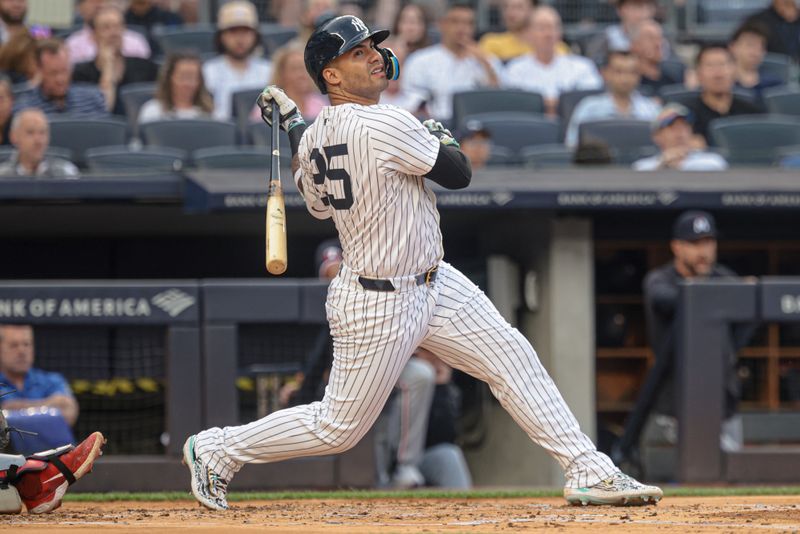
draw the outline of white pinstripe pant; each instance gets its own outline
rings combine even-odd
[[[240,426],[209,429],[198,434],[196,449],[201,458],[224,479],[229,480],[244,463],[265,463],[306,456],[340,453],[354,446],[373,425],[412,352],[419,346],[425,347],[450,365],[486,382],[501,404],[536,443],[545,448],[563,467],[568,487],[586,487],[609,477],[618,471],[606,455],[599,452],[583,432],[528,341],[504,320],[483,292],[455,268],[442,261],[436,280],[429,286],[417,286],[412,277],[393,279],[397,292],[366,291],[360,286],[355,275],[345,267],[330,285],[326,306],[334,347],[334,362],[323,400],[275,412],[262,419]]]

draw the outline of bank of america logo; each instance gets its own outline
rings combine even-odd
[[[195,298],[188,294],[177,289],[170,289],[154,296],[151,300],[153,304],[161,309],[172,317],[176,317],[195,303]]]

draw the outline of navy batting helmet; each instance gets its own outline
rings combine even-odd
[[[382,30],[370,31],[364,22],[354,16],[347,15],[334,18],[324,23],[314,31],[306,45],[304,55],[306,69],[322,93],[327,95],[327,89],[322,74],[323,70],[331,61],[345,53],[366,39],[371,38],[375,45],[385,40],[390,34],[389,30]],[[397,59],[390,49],[375,46],[382,56],[387,69],[387,78],[391,80],[397,79],[399,72],[399,65]]]

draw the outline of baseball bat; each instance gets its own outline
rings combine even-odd
[[[284,197],[280,177],[280,150],[279,143],[280,113],[278,104],[273,101],[272,116],[271,172],[269,182],[266,215],[266,268],[273,275],[281,275],[286,271],[287,263],[286,222]]]

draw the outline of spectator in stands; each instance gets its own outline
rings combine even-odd
[[[9,160],[0,165],[0,176],[5,177],[64,178],[79,178],[79,172],[75,165],[65,159],[46,156],[50,138],[49,125],[45,115],[40,109],[26,108],[16,113],[12,120],[10,130],[10,139],[16,150]]]
[[[22,31],[26,31],[24,21],[27,14],[27,0],[0,0],[0,44],[6,44],[15,33]]]
[[[593,120],[616,118],[628,118],[644,120],[653,120],[659,112],[659,107],[652,99],[642,96],[636,89],[639,84],[639,76],[636,57],[627,52],[613,51],[609,55],[602,72],[606,87],[606,92],[602,94],[584,98],[576,107],[572,116],[567,130],[565,142],[567,146],[574,147],[578,144],[579,127],[581,123]]]
[[[734,58],[736,87],[752,91],[759,102],[763,101],[762,96],[763,90],[775,86],[781,85],[785,82],[776,76],[767,74],[763,75],[758,71],[765,57],[768,38],[768,31],[765,26],[758,21],[754,20],[747,22],[738,28],[729,42],[729,47]]]
[[[47,114],[92,115],[103,115],[107,113],[104,97],[98,88],[86,86],[71,86],[71,68],[68,51],[60,40],[54,39],[37,41],[36,58],[38,67],[41,74],[41,82],[38,88],[21,95],[15,104],[15,109],[34,107],[41,109]]]
[[[448,120],[452,114],[452,95],[456,92],[469,90],[484,86],[497,87],[501,63],[495,58],[488,55],[480,49],[474,39],[475,27],[475,12],[471,4],[458,1],[450,4],[438,23],[441,33],[441,43],[420,50],[410,55],[406,60],[404,72],[401,78],[403,90],[416,95],[420,101],[425,101],[428,115],[439,120]]]
[[[140,110],[138,120],[139,124],[163,120],[210,118],[214,110],[213,99],[205,85],[202,72],[202,62],[199,56],[193,53],[177,53],[169,55],[160,72],[155,98],[146,102]]]
[[[125,115],[124,105],[119,97],[120,88],[132,83],[151,82],[157,78],[158,66],[148,59],[124,56],[122,50],[122,37],[125,30],[124,16],[121,10],[114,5],[107,5],[98,10],[93,20],[92,29],[97,48],[97,56],[91,61],[75,64],[72,79],[76,82],[83,82],[98,85],[103,94],[107,110],[117,115]]]
[[[108,4],[108,0],[79,0],[77,7],[79,13],[84,23],[84,28],[70,35],[66,40],[66,45],[69,52],[69,58],[72,64],[84,62],[93,60],[97,55],[97,46],[91,24],[100,8]],[[136,32],[125,29],[122,36],[122,54],[126,57],[150,58],[151,50],[147,40],[144,36]]]
[[[468,489],[472,486],[471,475],[462,451],[456,443],[458,436],[457,424],[461,414],[461,394],[458,388],[452,381],[452,368],[431,352],[422,348],[417,348],[414,358],[427,362],[433,366],[435,373],[435,386],[428,419],[428,428],[424,451],[419,467],[427,486],[443,487],[453,489]]]
[[[551,6],[539,6],[532,11],[530,22],[529,38],[534,52],[512,60],[506,67],[503,74],[503,86],[508,87],[515,87],[539,93],[544,97],[545,111],[548,115],[555,116],[557,112],[557,106],[560,94],[565,91],[584,89],[597,89],[602,87],[603,82],[594,64],[588,59],[572,54],[559,54],[557,48],[562,38],[561,20],[559,15]]]
[[[484,34],[479,43],[480,47],[485,53],[490,54],[505,62],[525,54],[529,54],[533,51],[527,35],[535,0],[504,0],[501,4],[501,13],[505,32],[491,32]]]
[[[470,162],[472,169],[477,169],[484,168],[487,164],[491,155],[491,133],[483,125],[480,121],[471,119],[466,122],[463,128],[456,133],[456,138],[460,144],[460,149]]]
[[[13,84],[20,84],[27,83],[32,87],[38,84],[39,80],[39,73],[36,62],[36,41],[27,31],[15,33],[0,49],[0,70],[10,77]]]
[[[155,0],[130,0],[128,8],[125,12],[125,23],[128,25],[144,27],[149,34],[155,27],[179,26],[183,24],[182,18],[175,12],[160,7]]]
[[[676,327],[675,321],[679,295],[679,285],[685,280],[700,280],[714,278],[729,278],[737,276],[733,271],[717,262],[717,230],[715,220],[711,214],[701,211],[689,211],[681,214],[674,223],[670,246],[673,256],[672,261],[647,273],[643,283],[646,315],[650,344],[655,354],[656,366],[649,372],[661,374],[653,411],[656,418],[651,418],[662,435],[668,436],[668,441],[675,445],[678,427],[675,416],[674,362]],[[736,370],[737,349],[744,345],[752,332],[751,326],[739,325],[731,329],[732,339],[728,346],[730,363],[726,371],[724,382],[725,410],[723,428],[720,438],[721,448],[727,451],[741,449],[743,438],[740,418],[734,417],[740,393],[740,385]],[[646,430],[645,434],[656,432]]]
[[[270,83],[282,88],[287,95],[297,104],[300,111],[306,120],[314,120],[324,106],[328,105],[328,100],[318,90],[313,80],[309,75],[305,67],[304,56],[304,48],[297,43],[291,42],[277,50],[273,57],[272,66],[272,78]],[[261,120],[261,110],[256,104],[252,111],[252,120]]]
[[[44,371],[34,367],[34,339],[32,327],[26,325],[0,325],[0,385],[0,391],[5,392],[15,389],[17,391],[4,396],[0,400],[0,406],[5,410],[19,410],[27,408],[50,407],[57,408],[67,423],[72,426],[78,418],[78,405],[64,377],[57,373]]]
[[[271,75],[271,66],[269,61],[253,56],[260,42],[260,35],[258,31],[258,18],[255,6],[249,1],[236,0],[220,6],[217,22],[218,28],[216,39],[219,55],[203,64],[203,74],[208,88],[214,96],[214,117],[218,119],[229,119],[232,115],[232,94],[240,90],[261,88]]]
[[[684,80],[673,77],[670,71],[664,69],[662,63],[664,59],[663,51],[664,47],[663,31],[661,25],[653,19],[649,19],[633,27],[630,34],[631,44],[631,53],[639,59],[637,63],[641,79],[640,84],[640,89],[642,93],[655,96],[662,87],[675,84],[682,84]]]
[[[701,94],[692,102],[688,106],[694,117],[694,131],[696,135],[696,146],[713,145],[713,141],[710,136],[709,124],[715,119],[735,115],[761,113],[762,109],[754,103],[733,94],[733,89],[735,81],[735,63],[731,52],[725,45],[708,45],[701,48],[697,55],[696,62],[696,71],[701,90]]]
[[[757,21],[768,27],[767,51],[786,55],[791,57],[796,61],[800,60],[800,9],[797,4],[796,0],[772,0],[771,5],[764,10],[752,16],[748,21]]]
[[[665,106],[653,122],[652,127],[654,143],[661,149],[659,154],[636,161],[633,165],[634,169],[640,171],[649,171],[663,169],[674,169],[684,171],[719,171],[728,169],[728,165],[724,158],[717,154],[697,149],[693,144],[692,119],[690,111],[680,104],[673,103]]]
[[[392,50],[396,53],[402,53],[406,56],[420,49],[430,46],[430,41],[428,33],[429,25],[429,17],[424,7],[418,4],[412,4],[410,3],[403,6],[398,13],[394,23],[392,34],[394,47]]]
[[[14,96],[10,79],[4,75],[0,75],[0,145],[7,146],[11,144],[10,137],[10,129],[11,125],[14,100]]]
[[[283,26],[298,26],[298,32],[297,41],[305,45],[314,29],[324,20],[335,15],[338,9],[338,0],[286,0],[283,4],[280,19]]]
[[[604,32],[588,43],[586,55],[599,64],[604,64],[609,51],[629,51],[631,47],[631,33],[634,28],[643,22],[655,18],[657,11],[657,0],[615,0],[616,8],[620,23],[607,26]],[[668,50],[664,49],[665,55],[669,55]]]

